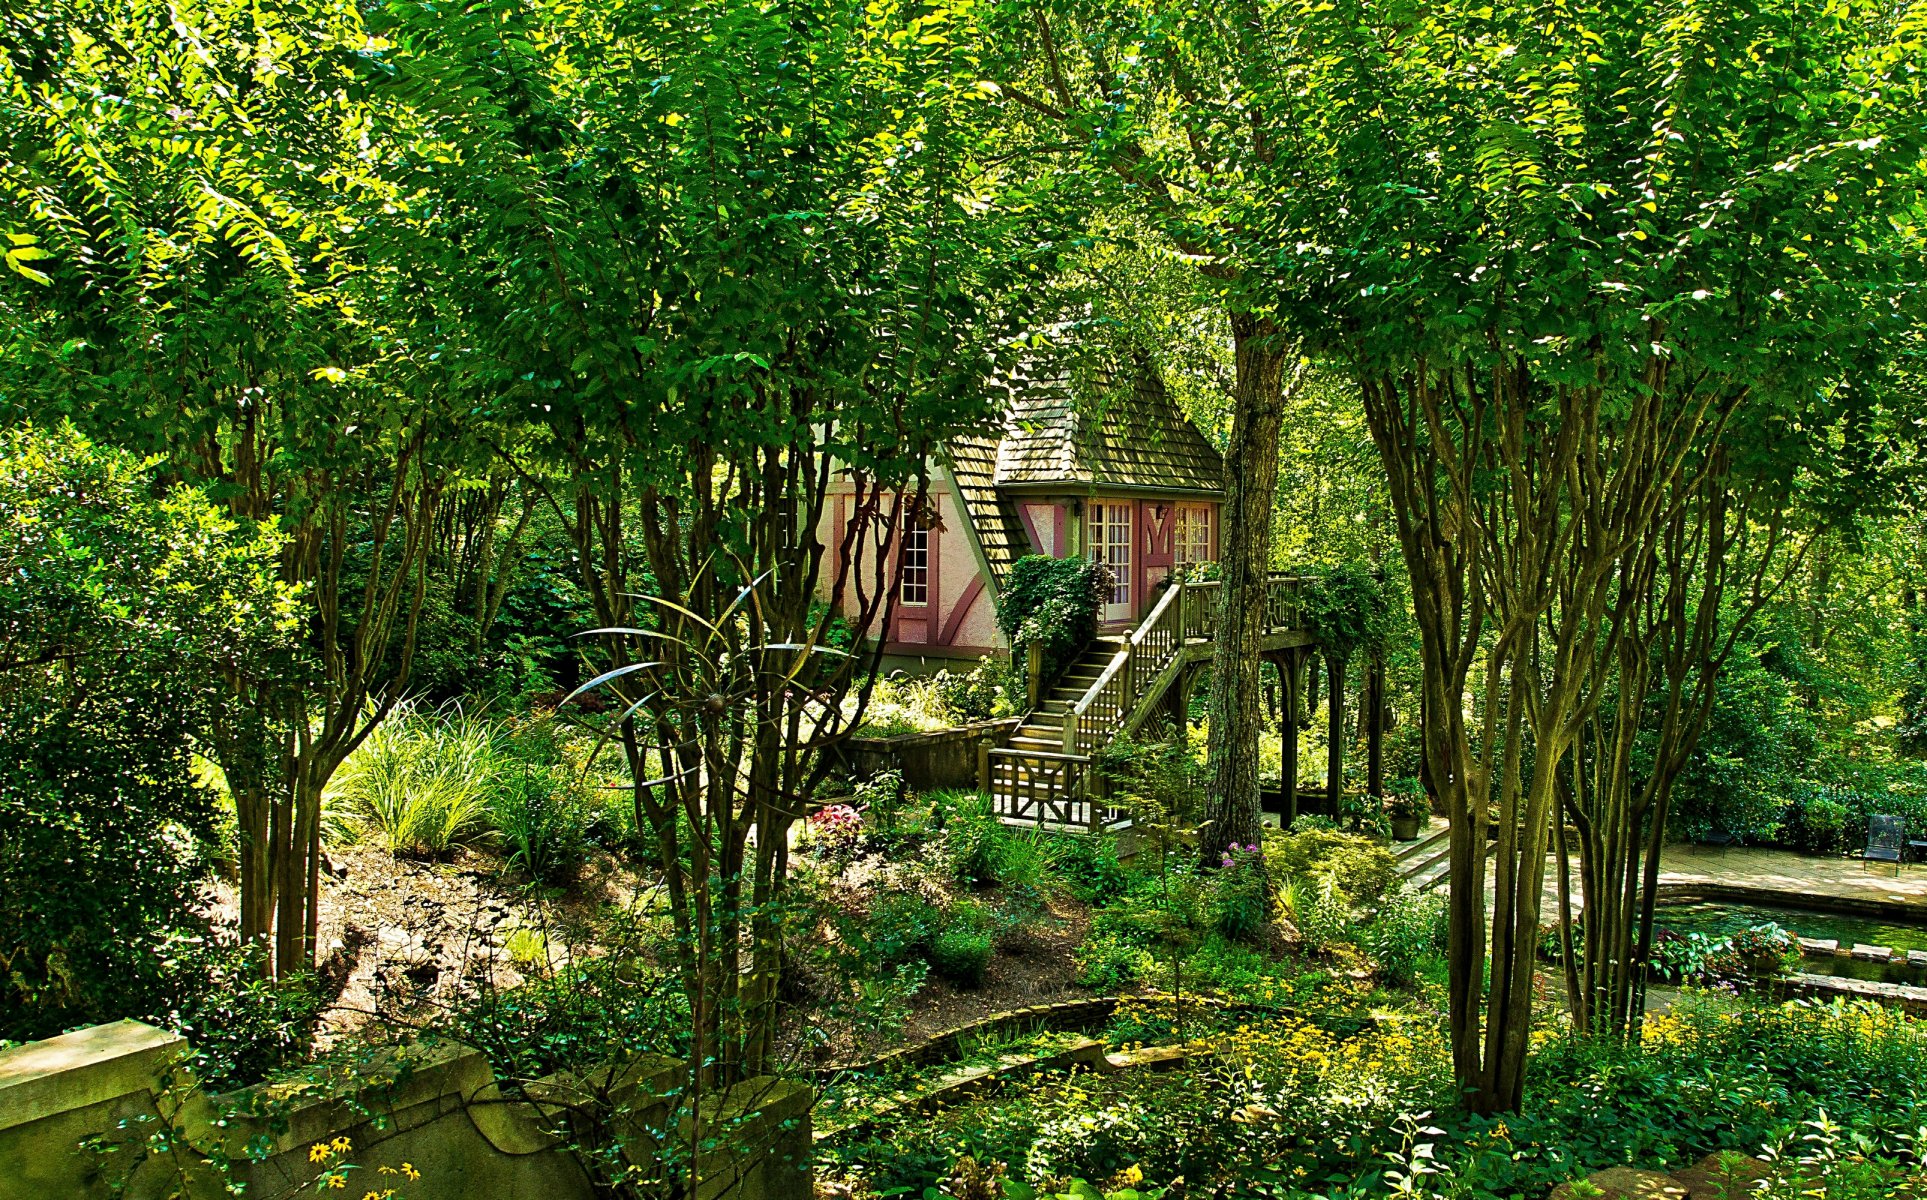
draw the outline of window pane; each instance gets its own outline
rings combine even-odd
[[[904,605],[923,606],[928,604],[928,577],[929,563],[928,540],[929,532],[927,526],[919,519],[907,517],[903,534],[901,600]]]

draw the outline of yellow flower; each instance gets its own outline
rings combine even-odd
[[[346,1185],[346,1181],[344,1177],[337,1175],[329,1177],[328,1186],[332,1189],[343,1189]]]
[[[1133,1165],[1121,1173],[1120,1177],[1124,1182],[1125,1186],[1132,1187],[1143,1181],[1144,1175],[1140,1167]]]
[[[421,1179],[421,1174],[418,1170],[414,1168],[410,1162],[404,1161],[401,1165],[402,1172],[410,1181],[417,1181]]]
[[[319,1163],[327,1160],[330,1156],[330,1150],[326,1143],[317,1142],[311,1146],[309,1157],[311,1163]]]
[[[334,1151],[338,1153],[344,1153],[352,1149],[352,1142],[346,1136],[338,1136],[332,1140],[331,1146]]]

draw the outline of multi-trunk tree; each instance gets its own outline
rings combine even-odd
[[[458,419],[434,397],[402,391],[396,361],[413,344],[380,321],[409,317],[351,245],[360,220],[392,199],[362,141],[373,120],[358,83],[369,42],[355,6],[324,1],[266,7],[212,0],[167,9],[74,0],[8,16],[0,79],[0,226],[32,240],[37,256],[0,280],[9,415],[70,420],[103,442],[162,456],[174,477],[203,486],[236,518],[279,526],[279,576],[303,601],[303,632],[297,654],[234,660],[209,738],[235,801],[241,841],[241,932],[267,971],[302,971],[312,964],[317,930],[321,797],[331,775],[399,697],[408,680],[436,504],[465,464]]]
[[[430,5],[389,5],[378,28],[393,50],[380,94],[397,115],[380,151],[406,163],[395,212],[365,227],[375,261],[410,264],[424,318],[447,343],[433,370],[486,425],[498,456],[565,530],[598,622],[582,643],[599,670],[581,692],[629,770],[629,795],[676,932],[670,962],[691,1005],[691,1053],[671,1122],[665,1176],[698,1171],[702,1144],[726,1133],[726,1106],[764,1086],[780,1059],[776,1003],[784,962],[783,886],[790,837],[831,762],[824,752],[858,722],[897,587],[897,540],[927,515],[925,487],[948,436],[997,421],[989,380],[1022,325],[1019,291],[1048,252],[1048,217],[1031,209],[1017,180],[989,164],[994,121],[970,9],[903,4],[750,6],[718,0],[675,6],[543,7],[453,13]]]
[[[1277,278],[1299,321],[1354,373],[1387,475],[1421,640],[1425,774],[1453,820],[1450,1001],[1455,1067],[1473,1109],[1506,1110],[1520,1105],[1549,836],[1571,752],[1594,718],[1603,690],[1596,670],[1639,638],[1625,612],[1652,599],[1636,567],[1701,492],[1736,416],[1765,429],[1764,413],[1805,389],[1833,384],[1904,324],[1917,264],[1895,229],[1917,210],[1921,139],[1918,18],[1789,1],[1761,6],[1591,4],[1519,11],[1450,3],[1396,16],[1356,4],[1307,6],[1277,70],[1310,98],[1307,121],[1281,133],[1280,153],[1304,167],[1276,220],[1299,237]],[[1488,878],[1488,827],[1497,839]]]

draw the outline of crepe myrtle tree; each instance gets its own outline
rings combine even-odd
[[[971,5],[798,3],[768,8],[707,0],[682,6],[542,6],[457,12],[415,3],[386,6],[376,26],[391,50],[377,89],[397,113],[380,152],[407,164],[395,209],[363,228],[378,261],[414,264],[421,329],[438,328],[452,350],[432,360],[443,385],[485,423],[493,449],[565,530],[598,625],[581,642],[597,670],[576,695],[627,762],[635,823],[650,846],[676,933],[673,963],[691,1003],[691,1057],[681,1096],[686,1168],[718,1118],[708,1098],[766,1075],[776,1063],[787,838],[829,765],[823,752],[860,721],[896,590],[896,543],[908,521],[927,520],[927,473],[950,435],[996,419],[989,379],[1020,339],[1026,282],[1049,260],[1051,213],[985,152],[995,132]],[[854,489],[841,528],[824,519],[841,480]],[[859,634],[851,650],[831,647],[840,621]]]
[[[1594,3],[1509,9],[1456,3],[1393,11],[1355,3],[1302,5],[1278,73],[1313,101],[1278,151],[1305,167],[1274,218],[1299,239],[1275,276],[1282,297],[1354,376],[1387,477],[1421,643],[1424,774],[1452,818],[1449,995],[1455,1069],[1471,1109],[1505,1111],[1521,1104],[1547,844],[1563,772],[1603,693],[1596,665],[1638,636],[1628,611],[1655,599],[1633,566],[1696,501],[1736,420],[1762,430],[1803,391],[1834,384],[1905,330],[1920,263],[1900,232],[1920,209],[1922,13],[1774,0],[1760,5]],[[1498,825],[1488,913],[1485,837]]]
[[[241,843],[240,930],[266,972],[301,972],[312,964],[317,928],[322,793],[334,772],[408,685],[433,515],[442,494],[472,459],[449,409],[401,388],[394,347],[408,345],[377,322],[397,313],[349,239],[366,205],[380,211],[391,199],[363,142],[375,120],[357,82],[370,43],[356,5],[325,0],[261,6],[217,0],[172,5],[164,21],[144,7],[80,0],[49,0],[7,12],[0,72],[0,225],[34,255],[0,278],[0,387],[14,416],[69,421],[102,443],[162,457],[170,477],[204,487],[237,521],[273,523],[282,536],[276,569],[304,609],[298,653],[232,660],[209,736],[236,804]]]

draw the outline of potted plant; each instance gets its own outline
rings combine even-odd
[[[1730,936],[1727,944],[1731,955],[1737,962],[1741,974],[1757,980],[1770,979],[1790,973],[1799,966],[1800,944],[1796,936],[1771,923],[1738,931]]]
[[[1412,841],[1418,838],[1427,814],[1427,806],[1423,791],[1417,781],[1412,779],[1398,779],[1388,788],[1384,803],[1386,815],[1390,822],[1393,839],[1400,841]]]

